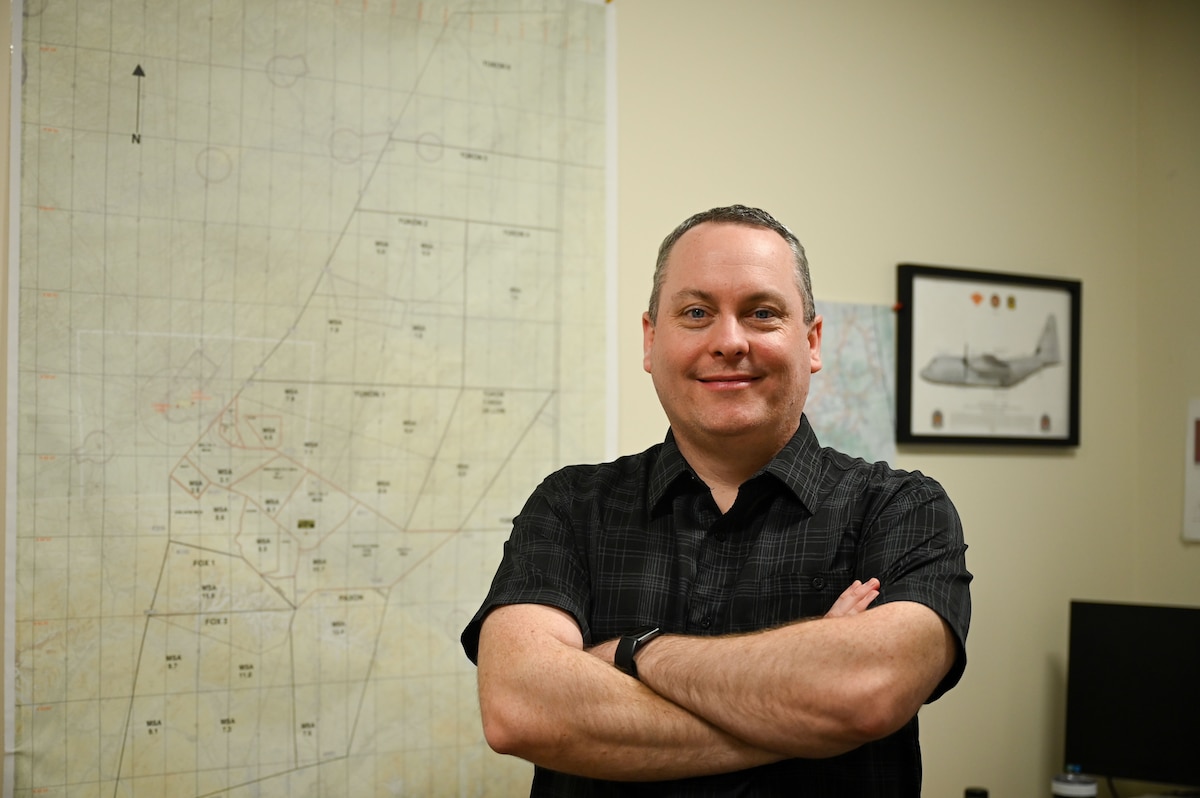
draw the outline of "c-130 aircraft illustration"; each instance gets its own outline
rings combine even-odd
[[[935,356],[920,372],[920,376],[928,382],[941,384],[978,387],[1012,387],[1047,366],[1060,363],[1056,318],[1052,313],[1048,318],[1032,355],[1005,359],[989,353],[970,355],[965,351],[962,356],[943,355]]]

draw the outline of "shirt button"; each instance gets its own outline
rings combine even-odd
[[[700,620],[700,626],[705,629],[710,628],[712,624],[712,620],[711,616],[706,616]]]
[[[825,581],[823,577],[814,577],[811,584],[812,584],[813,589],[819,590],[823,589],[825,585]]]
[[[717,532],[713,535],[718,542],[724,542],[726,538],[725,532]]]

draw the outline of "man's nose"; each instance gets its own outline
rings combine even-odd
[[[748,350],[748,339],[740,319],[735,316],[727,315],[721,315],[711,328],[710,351],[713,356],[729,358],[745,356]]]

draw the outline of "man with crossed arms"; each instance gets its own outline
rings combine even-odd
[[[822,319],[815,314],[806,256],[794,234],[762,210],[733,205],[696,214],[678,227],[660,247],[649,310],[643,315],[644,361],[671,426],[664,443],[608,464],[567,467],[544,480],[516,519],[490,593],[463,635],[464,651],[476,663],[484,733],[491,748],[535,763],[532,795],[771,796],[919,796],[922,781],[916,712],[956,684],[965,668],[971,581],[959,517],[940,485],[929,477],[859,460],[820,446],[803,412],[811,375],[821,368]]]

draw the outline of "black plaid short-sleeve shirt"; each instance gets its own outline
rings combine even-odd
[[[707,487],[692,473],[669,432],[665,441],[640,454],[599,465],[566,467],[547,478],[534,492],[519,515],[487,598],[461,637],[468,658],[476,661],[480,626],[490,609],[515,602],[551,605],[574,616],[589,646],[649,624],[661,626],[666,632],[702,636],[752,631],[824,614],[855,579],[879,578],[883,587],[874,606],[893,601],[912,601],[928,606],[946,620],[958,641],[957,662],[929,700],[935,699],[959,681],[965,665],[965,644],[971,609],[962,529],[958,514],[939,483],[919,473],[893,470],[884,463],[871,464],[820,446],[805,417],[795,436],[765,468],[741,486],[733,507],[721,515]],[[919,796],[921,763],[915,718],[899,732],[838,757],[816,760],[793,759],[728,775],[643,785],[607,783],[536,769],[532,796],[583,795],[724,796],[728,795]]]

